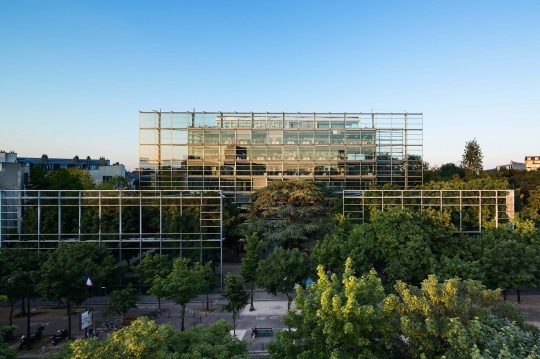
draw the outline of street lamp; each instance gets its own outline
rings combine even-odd
[[[107,293],[106,288],[107,287],[103,286],[100,288],[104,290],[104,294],[106,297]]]
[[[26,280],[26,289],[27,311],[27,331],[26,335],[27,341],[27,349],[30,349],[30,277],[27,275],[25,276]],[[16,282],[18,278],[16,276],[14,277],[9,277],[8,282],[12,284]]]

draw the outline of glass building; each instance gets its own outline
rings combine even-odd
[[[391,183],[405,189],[422,182],[423,136],[423,113],[279,113],[229,112],[140,112],[139,114],[139,144],[140,184],[142,189],[165,190],[220,190],[239,204],[249,202],[249,194],[273,181],[304,179],[321,183],[335,191],[368,189],[373,185]]]

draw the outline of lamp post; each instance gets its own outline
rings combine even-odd
[[[27,349],[30,349],[30,296],[30,277],[27,275],[25,276],[26,280],[26,292],[27,308],[26,312],[27,316],[27,329],[26,333],[27,343]],[[10,277],[7,282],[12,283],[12,284],[16,282],[18,278],[16,276],[14,277]]]

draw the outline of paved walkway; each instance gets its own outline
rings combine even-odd
[[[253,325],[259,328],[286,329],[281,321],[287,310],[286,296],[273,296],[258,290],[255,295],[254,311],[249,312],[249,305],[242,310],[236,321],[236,337],[249,343],[248,350],[255,353],[265,350],[265,345],[273,338],[269,337],[260,337],[251,343],[251,329]],[[47,338],[67,327],[67,316],[65,308],[59,308],[50,303],[31,301],[31,333],[35,332],[38,326],[43,325],[45,328],[41,342],[33,344],[32,355],[26,357],[35,357],[56,351],[57,347],[53,346]],[[187,306],[184,326],[188,328],[201,324],[208,325],[222,319],[232,324],[232,314],[220,309],[225,300],[218,294],[210,294],[210,306],[213,311],[208,313],[204,310],[206,297],[202,295],[198,297]],[[162,301],[162,315],[154,320],[159,324],[170,323],[180,330],[181,324],[181,307],[166,301]],[[155,298],[147,296],[143,296],[136,309],[131,309],[127,316],[142,316],[158,310],[158,304]],[[97,326],[111,318],[103,316],[103,312],[107,305],[105,297],[93,297],[88,300],[88,307],[93,309],[94,315],[94,322]],[[16,339],[26,332],[26,316],[20,316],[20,308],[16,308],[14,312],[13,324],[18,326],[14,333]],[[80,323],[79,314],[85,310],[83,305],[72,317],[72,337],[79,339],[84,338],[84,331],[79,330]],[[0,326],[7,325],[9,317],[9,308],[5,306],[0,306]],[[121,324],[121,318],[115,318],[117,323]],[[18,342],[13,342],[14,349],[18,346]],[[100,333],[102,337],[108,333]]]
[[[251,329],[254,325],[259,328],[286,329],[281,320],[287,309],[287,299],[284,295],[278,296],[269,295],[260,289],[255,294],[254,311],[249,312],[249,305],[242,310],[236,321],[236,337],[249,343],[248,350],[253,354],[264,353],[266,344],[271,341],[274,337],[260,337],[251,343]],[[45,326],[42,342],[33,344],[32,355],[21,352],[20,358],[37,358],[44,354],[53,352],[58,349],[48,341],[48,337],[67,327],[67,317],[65,309],[54,307],[54,303],[48,303],[40,301],[32,301],[31,332],[35,332],[39,325]],[[212,312],[208,313],[204,311],[206,296],[202,294],[189,304],[186,312],[185,327],[189,328],[201,324],[208,325],[222,319],[232,324],[232,313],[220,311],[224,300],[219,294],[214,293],[209,296]],[[540,327],[540,293],[522,293],[520,303],[517,310],[528,313],[527,321]],[[160,324],[169,322],[179,329],[181,325],[181,308],[167,301],[162,301],[162,308],[163,315],[155,319],[156,323]],[[94,297],[88,299],[88,306],[94,310],[94,322],[97,326],[107,320],[102,314],[107,304],[105,297]],[[159,308],[155,297],[143,296],[138,308],[130,311],[127,316],[143,316]],[[84,338],[84,332],[79,330],[79,315],[84,309],[84,304],[72,317],[72,336],[80,339]],[[17,316],[13,321],[18,327],[14,334],[17,338],[26,333],[26,317]],[[9,316],[9,307],[0,306],[0,326],[7,325]],[[229,273],[237,274],[239,266],[235,264],[228,267],[224,266],[224,273]],[[508,301],[516,302],[516,294],[509,294]],[[13,314],[17,314],[21,311],[17,308]],[[19,342],[12,344],[17,348]]]

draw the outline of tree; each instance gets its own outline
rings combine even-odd
[[[200,271],[189,267],[189,259],[185,258],[177,258],[174,262],[172,272],[166,277],[158,281],[160,286],[161,284],[165,299],[173,300],[175,305],[181,305],[181,331],[184,331],[185,312],[187,304],[200,293],[201,275]]]
[[[71,322],[72,308],[82,303],[85,299],[86,273],[94,283],[100,283],[105,285],[114,283],[121,273],[117,261],[106,247],[91,243],[76,242],[74,243],[61,243],[57,249],[51,252],[34,279],[36,289],[45,299],[58,302],[66,307],[68,319],[68,336],[71,337]],[[93,291],[89,290],[87,294],[92,295]]]
[[[438,172],[438,180],[441,181],[447,181],[451,180],[455,178],[464,178],[465,176],[465,172],[463,168],[462,167],[458,167],[456,164],[452,163],[447,163],[442,165],[441,165],[437,172]]]
[[[10,307],[9,316],[9,325],[13,325],[13,313],[17,302],[21,302],[22,313],[26,315],[26,307],[24,303],[28,289],[32,295],[36,287],[32,281],[26,282],[23,278],[28,276],[33,277],[39,269],[43,260],[44,256],[38,252],[11,248],[0,248],[0,285],[3,294],[8,298],[4,299],[9,302]],[[19,278],[15,282],[11,283],[10,278]],[[26,287],[30,284],[30,288]]]
[[[142,280],[145,285],[150,287],[149,294],[156,296],[158,300],[158,307],[161,311],[161,298],[165,295],[162,291],[162,287],[159,282],[159,280],[164,278],[172,271],[172,262],[168,256],[155,253],[146,255],[142,261],[138,265],[134,267],[134,271]]]
[[[533,233],[524,232],[519,229],[513,231],[506,228],[499,228],[483,232],[482,238],[483,251],[480,262],[485,273],[486,279],[485,283],[488,288],[495,289],[499,288],[503,290],[503,295],[505,299],[507,294],[510,289],[518,289],[518,303],[520,300],[519,291],[520,289],[536,287],[540,277],[540,260],[539,256],[540,252],[538,236],[535,230]]]
[[[197,263],[197,270],[201,273],[202,287],[206,296],[206,311],[209,311],[209,293],[211,288],[215,285],[216,279],[216,275],[213,269],[213,262],[209,261],[203,266]]]
[[[431,276],[422,283],[421,288],[407,285],[400,281],[395,285],[396,294],[391,294],[385,299],[383,309],[385,313],[396,326],[395,330],[404,351],[408,353],[407,357],[418,358],[488,358],[537,357],[540,329],[525,323],[522,316],[517,313],[514,306],[501,299],[499,290],[487,290],[480,282],[469,280],[465,281],[455,278],[440,283],[435,276]]]
[[[271,254],[268,259],[260,261],[257,273],[257,284],[266,290],[270,294],[277,295],[278,292],[286,295],[288,299],[288,309],[290,309],[290,304],[292,300],[291,292],[293,292],[295,285],[303,280],[307,274],[306,265],[306,259],[305,254],[296,249],[292,250],[288,250],[278,247]]]
[[[87,359],[99,358],[104,359],[131,358],[135,359],[158,358],[169,358],[188,359],[197,358],[220,359],[224,358],[241,359],[250,359],[245,343],[229,335],[231,326],[223,320],[214,323],[207,327],[200,325],[182,332],[178,331],[170,323],[159,325],[145,317],[140,317],[129,326],[124,328],[101,340],[76,340],[63,346],[59,353],[48,356],[47,359],[68,359],[72,358]]]
[[[233,325],[233,329],[234,335],[236,335],[235,331],[236,325],[236,319],[239,315],[240,310],[248,304],[249,294],[244,290],[245,284],[240,276],[234,276],[229,273],[225,279],[225,292],[223,296],[228,302],[222,307],[222,311],[225,310],[232,313]]]
[[[341,214],[337,214],[334,218],[334,228],[332,232],[326,235],[322,241],[318,241],[315,246],[312,253],[312,258],[317,264],[322,266],[335,273],[343,273],[346,260],[350,257],[352,268],[358,272],[362,272],[368,269],[367,264],[367,260],[365,254],[365,248],[359,245],[356,236],[350,235],[353,231],[353,226],[347,217]]]
[[[481,149],[475,138],[471,141],[467,142],[465,148],[464,152],[462,156],[462,161],[461,166],[465,171],[466,178],[471,179],[479,175],[483,168],[483,157]]]
[[[250,282],[250,311],[254,311],[253,301],[255,284],[257,277],[257,270],[259,262],[262,258],[262,241],[258,237],[258,236],[255,232],[251,235],[247,235],[245,239],[245,245],[246,255],[242,259],[242,264],[240,270],[240,274],[246,282]]]
[[[130,187],[125,177],[121,176],[115,176],[110,179],[110,180],[100,183],[97,187],[97,189],[102,190],[123,190],[130,189]]]
[[[267,249],[276,242],[289,248],[307,246],[309,242],[323,237],[331,228],[328,222],[328,210],[335,199],[326,191],[313,182],[303,181],[273,181],[263,188],[259,189],[252,194],[252,202],[249,207],[248,220],[244,226],[244,234],[258,233]]]
[[[395,208],[387,211],[378,211],[371,215],[371,222],[354,228],[352,235],[356,238],[359,245],[363,247],[369,260],[383,277],[383,284],[393,286],[396,280],[402,280],[408,283],[418,283],[432,273],[437,263],[436,258],[432,251],[433,239],[449,231],[446,227],[440,225],[445,220],[437,218],[444,214],[427,211],[422,213]]]
[[[49,172],[41,165],[36,165],[31,168],[30,173],[30,188],[38,190],[88,190],[95,189],[95,184],[88,170],[84,169],[68,168],[70,169],[62,169]]]
[[[91,176],[89,170],[85,169],[70,168],[68,171],[70,174],[78,178],[82,186],[82,189],[86,190],[90,190],[95,189],[95,185],[94,181]]]
[[[132,308],[136,308],[137,307],[136,303],[140,300],[141,297],[139,291],[133,287],[130,282],[126,288],[119,290],[115,290],[110,293],[107,297],[109,302],[109,307],[104,311],[108,315],[121,314],[125,320],[126,313]]]
[[[280,331],[276,336],[276,340],[268,346],[271,358],[289,359],[306,358],[320,359],[327,358],[382,358],[386,356],[388,323],[385,319],[380,304],[386,295],[374,269],[360,277],[355,277],[351,259],[347,258],[342,275],[332,274],[330,278],[325,272],[322,265],[317,268],[318,280],[307,288],[307,296],[302,288],[297,288],[297,296],[295,300],[295,311],[289,311],[283,321],[290,327],[294,327],[295,331]]]
[[[17,355],[17,353],[9,347],[7,343],[4,342],[3,334],[2,329],[4,328],[0,328],[0,358],[9,359],[15,359]]]

